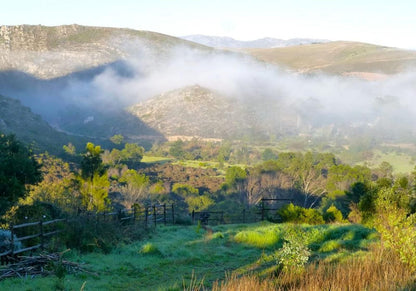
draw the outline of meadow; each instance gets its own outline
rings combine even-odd
[[[379,235],[373,230],[360,225],[348,224],[319,225],[315,226],[305,225],[277,224],[266,222],[251,224],[222,225],[209,227],[194,226],[160,226],[149,233],[146,239],[117,247],[108,254],[96,253],[82,254],[71,250],[64,254],[64,259],[85,264],[85,268],[91,273],[66,274],[60,278],[53,276],[41,278],[19,278],[0,281],[0,289],[5,290],[166,290],[189,290],[208,289],[242,290],[240,285],[246,280],[248,285],[253,284],[275,288],[281,280],[287,286],[293,285],[293,280],[299,284],[299,278],[291,277],[287,279],[288,273],[280,272],[276,260],[276,251],[282,248],[288,234],[294,231],[300,234],[299,238],[310,251],[310,257],[304,272],[325,272],[320,269],[329,268],[344,268],[350,261],[359,262],[364,258],[371,257],[373,246],[379,244]]]

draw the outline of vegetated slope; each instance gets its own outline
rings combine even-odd
[[[209,138],[229,138],[238,137],[255,132],[254,118],[243,104],[239,100],[230,98],[198,85],[194,85],[167,92],[150,99],[145,102],[140,103],[130,108],[131,113],[135,114],[146,123],[166,136],[175,136],[179,135]]]
[[[261,60],[274,64],[286,66],[296,71],[303,72],[307,72],[322,71],[327,73],[340,74],[356,74],[362,77],[371,78],[378,77],[375,75],[362,75],[366,73],[395,74],[407,70],[416,65],[416,51],[405,50],[394,48],[356,42],[336,41],[338,42],[332,42],[280,48],[256,49],[248,49],[244,51]]]
[[[326,40],[317,39],[299,38],[287,39],[287,40],[272,38],[264,38],[248,41],[243,41],[234,39],[230,37],[211,36],[205,35],[190,35],[181,37],[183,39],[211,47],[218,48],[268,48],[281,47],[301,45],[315,43],[329,42]]]
[[[153,32],[114,28],[81,26],[73,24],[53,27],[28,25],[0,26],[0,70],[18,70],[40,78],[53,78],[114,62],[136,53],[139,47],[144,48],[148,47],[161,53],[174,46],[181,45],[191,47],[205,48],[200,45],[177,38]]]
[[[115,134],[122,134],[132,139],[149,138],[163,138],[161,134],[152,130],[136,117],[126,113],[123,107],[125,103],[117,101],[118,93],[110,92],[104,88],[109,79],[117,83],[117,77],[126,80],[136,77],[137,72],[132,69],[130,61],[136,59],[143,63],[141,70],[145,70],[149,62],[145,56],[152,56],[152,65],[166,57],[172,47],[182,46],[193,49],[211,50],[200,45],[173,37],[153,32],[124,29],[69,25],[52,27],[21,25],[17,26],[0,26],[0,94],[19,99],[24,105],[28,106],[55,127],[72,134],[96,138],[106,138]],[[99,78],[108,78],[107,82]]]
[[[42,119],[40,115],[34,114],[29,108],[22,105],[18,100],[5,97],[0,95],[0,133],[15,134],[18,139],[28,144],[31,144],[35,151],[41,151],[47,150],[52,153],[58,153],[62,150],[62,145],[71,142],[77,145],[86,142],[81,138],[73,137],[57,131],[50,126],[47,122]]]

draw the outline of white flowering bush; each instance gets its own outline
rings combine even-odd
[[[310,257],[311,253],[307,246],[305,242],[305,233],[299,228],[293,228],[288,230],[285,234],[284,241],[282,248],[276,251],[274,255],[278,266],[284,272],[302,272],[304,268]]]

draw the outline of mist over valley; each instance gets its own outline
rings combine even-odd
[[[380,142],[412,142],[415,134],[416,110],[414,94],[416,90],[416,75],[413,64],[416,59],[416,52],[356,43],[329,42],[281,48],[249,50],[245,53],[211,48],[165,35],[149,32],[73,25],[56,27],[30,26],[2,27],[0,37],[2,56],[0,60],[0,94],[18,99],[59,131],[71,134],[97,138],[108,138],[117,133],[136,140],[142,138],[157,140],[173,135],[192,136],[204,138],[268,140],[290,136],[305,136],[348,144],[350,137],[365,136]]]

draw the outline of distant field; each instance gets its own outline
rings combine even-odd
[[[390,163],[393,167],[393,174],[405,173],[409,173],[413,171],[416,165],[415,161],[413,160],[411,156],[407,155],[408,154],[394,152],[384,153],[380,151],[375,151],[374,156],[371,160],[367,161],[367,165],[373,168],[377,167],[379,165],[384,161]]]
[[[211,287],[214,281],[226,279],[226,275],[258,274],[262,276],[268,276],[276,270],[276,263],[273,253],[282,246],[286,231],[295,227],[287,224],[274,224],[265,222],[248,225],[225,225],[212,227],[212,233],[196,226],[161,226],[145,240],[122,246],[107,255],[95,253],[82,255],[71,252],[66,259],[86,264],[86,268],[99,275],[97,277],[89,274],[66,275],[64,283],[66,290],[80,290],[85,283],[85,290],[184,290],[183,283],[190,284],[193,277],[199,282],[203,280],[205,287]],[[374,242],[378,242],[378,236],[374,231],[359,225],[324,225],[314,226],[302,225],[296,229],[303,232],[305,241],[312,252],[311,261],[321,260],[338,262],[353,255],[365,255],[369,246]],[[29,279],[31,278],[11,279],[0,282],[0,290],[54,290],[57,278],[53,277]]]
[[[165,157],[148,156],[144,155],[141,162],[149,164],[163,164],[168,162],[172,160],[171,158]]]

